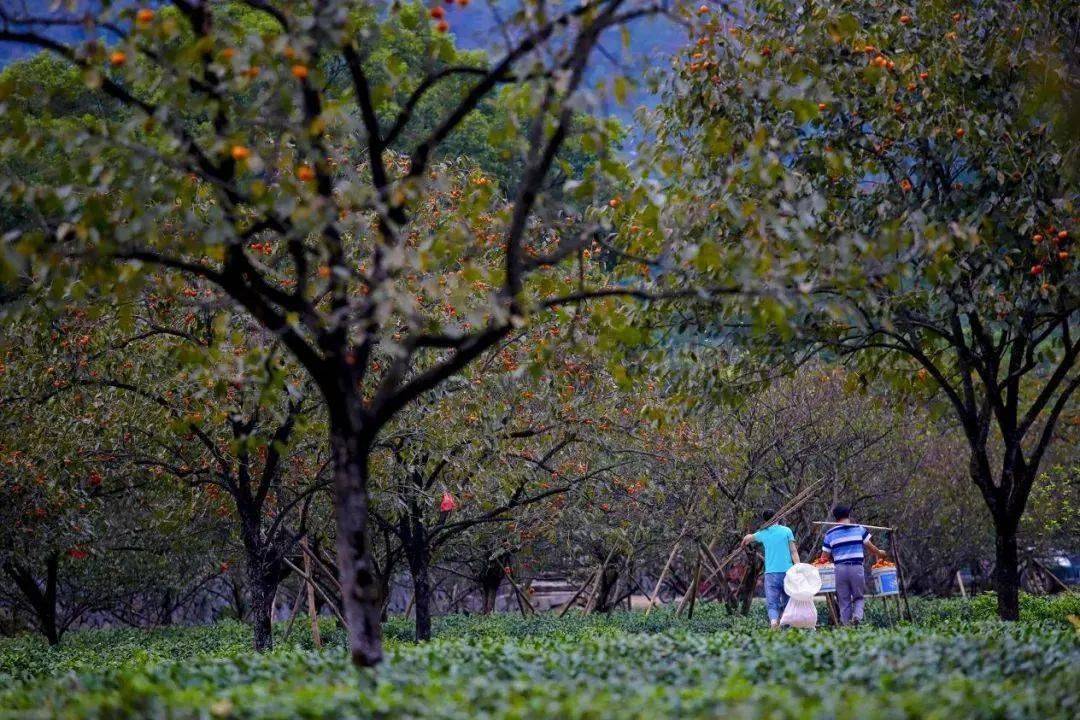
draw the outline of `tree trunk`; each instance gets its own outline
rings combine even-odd
[[[482,597],[482,604],[481,613],[490,614],[494,611],[499,589],[506,573],[504,569],[509,563],[509,555],[504,554],[487,561],[480,578],[480,582]]]
[[[499,588],[502,580],[501,576],[496,582],[492,583],[485,582],[482,586],[482,602],[481,613],[487,615],[493,613],[495,607]]]
[[[173,615],[174,607],[173,603],[174,595],[174,590],[170,587],[165,590],[162,597],[159,608],[159,614],[158,624],[162,626],[171,626],[173,622]]]
[[[608,613],[612,608],[613,601],[617,599],[615,595],[614,590],[620,576],[619,571],[614,560],[607,565],[601,576],[600,580],[593,603],[593,612],[602,613]]]
[[[277,583],[264,568],[256,565],[249,569],[249,586],[251,617],[253,632],[253,646],[256,652],[261,652],[272,650],[273,644],[271,610],[274,597],[276,593]]]
[[[413,602],[415,614],[415,638],[417,642],[431,640],[431,604],[432,594],[429,570],[429,556],[426,545],[421,541],[414,544],[408,551],[408,561],[413,584]]]
[[[57,600],[58,570],[59,556],[55,552],[48,557],[46,564],[46,584],[45,591],[41,599],[41,604],[38,614],[42,629],[50,645],[58,645],[60,640],[60,633],[57,623]]]
[[[59,557],[54,551],[46,560],[46,574],[44,590],[40,587],[29,570],[17,563],[9,561],[4,563],[3,569],[12,579],[33,610],[34,618],[39,630],[43,634],[50,645],[58,645],[61,635],[57,622],[57,611],[56,607]]]
[[[250,497],[240,496],[236,498],[238,513],[241,519],[241,531],[244,549],[251,621],[253,634],[253,646],[256,653],[273,649],[272,619],[277,589],[281,579],[282,562],[277,548],[266,540],[262,527],[262,510]]]
[[[391,598],[391,580],[387,575],[379,578],[379,585],[382,599],[380,617],[380,622],[385,622],[389,617],[389,602]]]
[[[982,492],[993,521],[995,532],[995,560],[993,583],[996,594],[999,618],[1008,621],[1019,620],[1019,601],[1020,581],[1017,532],[1036,470],[1032,469],[1030,475],[1021,468],[1007,462],[999,483],[995,483],[989,471],[985,456],[980,456],[973,452],[971,463],[971,477]],[[1018,451],[1005,449],[1006,456],[1015,456]]]
[[[1016,532],[1014,527],[1001,527],[996,525],[996,545],[995,586],[999,616],[1002,620],[1015,621],[1019,619],[1019,596],[1020,580]]]
[[[749,613],[759,574],[760,566],[755,555],[751,555],[747,562],[746,570],[738,591],[739,599],[739,611],[741,615],[746,615]]]
[[[973,441],[969,435],[971,450],[969,471],[971,479],[981,492],[993,520],[995,531],[995,563],[993,583],[996,594],[999,618],[1006,621],[1019,620],[1019,604],[1020,580],[1017,533],[1031,490],[1038,475],[1039,454],[1025,461],[1021,435],[1001,428],[999,424],[1004,443],[1001,475],[996,483],[991,468],[991,460],[986,450],[985,435]],[[1016,409],[1013,405],[1010,424],[1016,428]]]
[[[368,532],[368,497],[367,490],[370,443],[359,434],[360,422],[351,418],[359,415],[359,407],[350,412],[342,406],[349,401],[338,399],[331,413],[331,443],[334,467],[335,500],[334,505],[337,522],[337,557],[351,659],[355,665],[364,667],[377,665],[382,659],[381,617],[382,611],[381,588],[375,569]]]
[[[227,577],[226,581],[229,587],[232,603],[232,607],[236,620],[240,622],[246,622],[249,611],[244,595],[242,586],[235,581],[232,577]]]
[[[54,646],[59,644],[60,639],[60,635],[56,624],[55,613],[46,611],[39,615],[39,621],[43,633],[46,638],[49,645]]]

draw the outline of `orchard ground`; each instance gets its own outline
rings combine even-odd
[[[230,622],[210,626],[76,632],[55,649],[30,636],[0,641],[0,718],[292,718],[296,717],[579,718],[733,717],[748,718],[1069,718],[1080,714],[1080,636],[1073,624],[1080,613],[1080,597],[1068,595],[1050,599],[1024,597],[1021,622],[1007,623],[994,619],[995,598],[983,595],[973,600],[914,600],[915,622],[892,627],[874,604],[864,628],[773,632],[766,630],[760,605],[747,618],[728,615],[720,604],[703,605],[691,621],[665,609],[646,617],[639,612],[592,616],[446,616],[435,620],[433,641],[413,644],[411,620],[395,617],[386,626],[388,657],[378,670],[357,671],[348,662],[343,631],[331,621],[322,624],[326,648],[315,651],[308,634],[297,625],[286,642],[278,625],[278,649],[263,655],[250,651],[250,627]]]

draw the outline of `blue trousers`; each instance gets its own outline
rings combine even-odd
[[[784,583],[785,573],[781,572],[764,574],[764,585],[766,604],[770,621],[779,621],[786,606],[789,598],[784,589]]]

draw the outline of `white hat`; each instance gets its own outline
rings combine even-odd
[[[804,599],[810,599],[820,590],[822,583],[820,575],[816,567],[805,563],[798,563],[789,568],[785,574],[784,587],[786,594],[793,598]]]

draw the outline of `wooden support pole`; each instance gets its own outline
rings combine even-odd
[[[631,573],[629,576],[631,582],[646,598],[650,605],[651,605],[653,601],[651,596],[646,589],[641,586],[641,585]]]
[[[458,585],[455,584],[447,606],[447,614],[452,614],[461,604],[464,600],[468,598],[472,591],[472,588],[466,587],[458,593]]]
[[[1053,582],[1059,586],[1065,593],[1073,593],[1074,591],[1059,578],[1042,562],[1035,558],[1031,558],[1031,562],[1049,576]]]
[[[956,579],[962,598],[966,600],[967,598],[967,593],[965,588],[960,570],[956,570]]]
[[[516,602],[523,617],[527,616],[527,613],[525,607],[522,602],[521,593],[517,592],[516,588],[512,588],[514,592],[514,597]]]
[[[297,593],[290,611],[290,615],[285,632],[282,638],[282,643],[286,642],[290,636],[293,624],[297,616],[304,590],[307,584],[306,581],[299,584]]]
[[[587,587],[592,583],[595,576],[599,569],[591,573],[590,573],[586,579],[572,596],[563,606],[558,614],[559,619],[563,617],[580,597]]]
[[[721,569],[719,560],[715,555],[714,549],[715,549],[716,540],[707,545],[703,541],[699,540],[699,546],[702,551],[707,564],[713,570]]]
[[[308,611],[310,618],[312,638],[314,646],[321,649],[322,646],[321,635],[319,630],[314,585],[309,581],[305,581],[307,588],[307,601]],[[310,555],[308,548],[307,536],[303,536],[300,540],[300,546],[303,552],[303,566],[306,573],[310,576],[312,575]]]
[[[705,561],[704,570],[709,573],[711,578],[718,574],[722,575],[723,569],[720,564],[720,560],[715,556],[715,545],[719,540],[715,539],[707,545],[702,541],[699,542]],[[716,599],[720,601],[720,594],[715,592]],[[720,582],[725,582],[722,576]],[[714,589],[717,585],[711,585]],[[700,584],[699,586],[699,594],[700,592]]]
[[[311,583],[342,624],[343,628],[348,626],[341,612],[320,585],[314,581],[311,577],[286,558],[282,560],[295,572],[301,577]]]
[[[311,549],[307,542],[306,535],[304,541],[300,546],[301,551],[315,564],[320,565],[326,571],[325,574],[331,581],[338,592],[341,593],[342,589],[339,581],[336,575],[336,569],[333,564],[328,564],[326,560],[317,555]]]
[[[599,589],[603,581],[603,576],[606,571],[608,565],[615,552],[614,546],[606,556],[597,573],[584,613],[589,615],[595,608]]]
[[[689,590],[689,598],[687,608],[688,619],[692,619],[694,609],[701,577],[702,557],[700,553],[696,562],[690,589]]]
[[[893,530],[891,537],[894,553],[893,552],[897,570],[897,578],[899,594],[903,601],[903,605],[909,622],[913,622],[914,619],[911,613],[905,587],[905,575],[901,558],[901,551],[899,535],[897,531]],[[900,598],[897,602],[899,611],[900,602]]]
[[[702,558],[700,552],[696,555],[690,581],[685,590],[676,607],[676,616],[680,616],[685,608],[691,596],[695,589],[695,580],[700,578],[700,569]]]
[[[840,618],[838,604],[834,593],[826,593],[826,602],[829,612],[831,621],[834,626],[840,626]]]
[[[672,549],[657,581],[652,594],[649,599],[649,604],[645,612],[646,618],[659,600],[659,595],[660,589],[675,556],[681,543],[683,535],[686,528],[684,524],[684,528]]]
[[[894,627],[896,625],[896,621],[894,620],[890,611],[889,610],[888,596],[881,596],[880,598],[886,619],[890,627]]]
[[[525,594],[510,574],[506,574],[507,579],[511,585],[518,599],[519,606],[523,615],[530,614],[536,614],[536,610],[532,605]],[[526,614],[526,606],[529,612]]]

